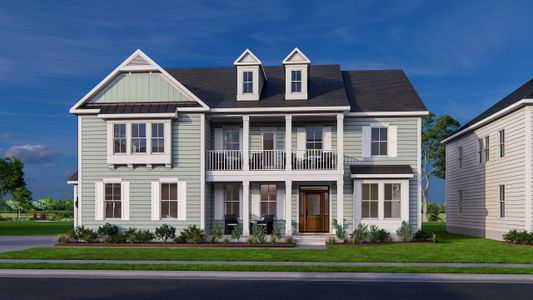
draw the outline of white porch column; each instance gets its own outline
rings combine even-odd
[[[338,180],[337,183],[337,219],[338,223],[344,226],[344,216],[343,203],[344,195],[343,191],[344,185],[344,181],[342,180]]]
[[[292,169],[292,152],[291,154],[292,148],[292,115],[286,115],[285,118],[285,149],[286,165],[285,167],[288,172]]]
[[[249,225],[250,223],[250,191],[249,189],[250,185],[249,181],[243,181],[242,183],[243,187],[242,209],[243,217],[242,215],[243,230],[242,232],[244,237],[250,235]]]
[[[292,235],[292,181],[286,181],[285,184],[285,223],[286,221],[285,228],[285,235],[290,236]]]
[[[243,171],[249,171],[249,154],[250,150],[249,143],[249,116],[247,115],[243,115],[243,138],[242,136],[243,141],[243,145],[242,149],[243,153]]]
[[[344,114],[340,113],[338,114],[337,115],[337,169],[340,170],[344,170],[344,159],[343,150],[344,146],[343,139],[344,135],[343,134],[343,127]]]

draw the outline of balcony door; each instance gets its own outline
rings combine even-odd
[[[325,232],[329,232],[329,190],[327,186],[307,186],[300,188],[299,203],[299,231],[302,232],[314,233]]]

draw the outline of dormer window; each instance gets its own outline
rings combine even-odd
[[[302,89],[302,71],[300,70],[295,70],[291,71],[291,92],[294,93],[301,93]]]
[[[253,92],[253,72],[249,71],[245,71],[244,73],[243,71],[243,86],[242,88],[243,94],[252,94]]]

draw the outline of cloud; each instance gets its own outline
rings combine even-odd
[[[6,152],[6,156],[12,156],[16,157],[21,160],[26,164],[43,165],[50,165],[54,157],[54,153],[48,149],[48,147],[44,145],[34,145],[26,144],[28,145],[14,146],[10,147]]]
[[[9,140],[13,138],[13,135],[11,133],[3,132],[5,133],[0,133],[0,141],[4,141]]]

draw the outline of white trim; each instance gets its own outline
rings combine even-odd
[[[177,183],[179,182],[179,178],[177,177],[161,177],[163,178],[159,178],[159,183]]]
[[[74,224],[74,227],[80,226],[82,223],[82,193],[82,139],[82,117],[78,116],[78,151],[78,183],[79,181],[78,188],[78,204],[77,213],[78,217],[77,219],[77,223]]]
[[[107,178],[103,178],[102,181],[104,183],[121,183],[122,181],[123,180],[119,177],[111,177]]]
[[[371,179],[383,178],[387,179],[388,178],[414,178],[414,174],[353,174],[352,173],[351,178]]]
[[[292,181],[288,180],[286,181],[285,182],[285,235],[290,236],[291,236],[293,232],[292,227],[292,211],[293,213],[292,204]]]
[[[122,182],[121,185],[121,210],[122,208],[121,215],[121,219],[124,220],[130,220],[130,183],[128,182]]]
[[[421,205],[422,193],[421,170],[422,164],[421,159],[422,161],[421,154],[421,147],[422,137],[421,138],[422,131],[422,119],[418,117],[417,122],[417,166],[416,170],[417,174],[417,224],[419,231],[422,227],[422,222]]]
[[[285,65],[285,100],[308,100],[308,80],[309,76],[308,71],[308,65],[304,64],[291,64],[289,65]],[[292,92],[292,71],[301,71],[301,92]]]
[[[210,112],[216,113],[219,112],[244,112],[248,113],[255,112],[287,112],[310,111],[347,111],[351,108],[348,106],[326,106],[322,107],[272,107],[240,108],[216,108],[210,109]]]
[[[242,161],[242,168],[244,172],[249,171],[249,166],[250,144],[250,119],[248,115],[243,115],[242,120],[243,124],[241,132],[241,143],[240,141],[242,152]]]
[[[296,47],[285,57],[285,58],[282,62],[282,64],[310,64],[311,62],[307,56],[300,50]],[[289,61],[290,58],[297,53],[303,57],[304,61]]]
[[[273,149],[271,150],[277,150],[277,128],[275,127],[266,127],[260,129],[261,133],[261,150],[265,150],[264,147],[264,134],[268,133],[272,133],[273,135]]]
[[[343,176],[343,170],[331,170],[293,171],[289,172],[283,171],[265,171],[251,171],[247,172],[237,171],[207,171],[206,176],[206,182],[240,182],[247,179],[253,178],[253,182],[272,181],[284,181],[288,180],[295,181],[334,181],[341,180]]]
[[[73,185],[73,196],[74,206],[73,204],[74,210],[74,227],[76,227],[78,223],[78,214],[76,206],[76,202],[78,198],[78,187],[77,185]]]
[[[140,70],[153,71],[159,71],[162,75],[187,96],[200,104],[203,108],[209,108],[206,104],[180,83],[143,52],[139,49],[138,49],[133,53],[116,68],[101,81],[90,91],[85,95],[70,109],[70,113],[77,113],[80,106],[96,93],[98,92],[118,74],[122,71]],[[138,55],[151,65],[135,66],[136,67],[127,66],[130,62],[136,58]]]
[[[247,49],[245,49],[239,57],[234,61],[234,65],[260,65],[262,64],[261,60],[259,60],[251,50]],[[241,61],[247,54],[251,56],[256,61],[252,63],[250,62],[241,62]]]
[[[206,183],[205,180],[205,158],[206,154],[205,139],[205,114],[201,114],[200,117],[200,229],[205,230],[205,222],[206,224],[205,215],[205,201],[206,203],[205,194]]]
[[[395,111],[393,112],[350,112],[346,113],[347,116],[352,117],[358,117],[377,116],[424,116],[429,114],[429,112],[427,111]]]
[[[336,199],[337,203],[336,207],[337,209],[336,216],[339,223],[344,227],[344,181],[342,180],[338,180],[337,182]],[[330,198],[330,206],[331,204],[332,200]],[[331,229],[331,224],[330,226],[330,231]],[[331,195],[331,192],[328,194]]]
[[[98,114],[100,111],[100,109],[71,109],[69,112],[72,114],[76,114],[80,115],[87,114]]]
[[[531,172],[531,115],[532,111],[525,109],[525,164],[525,231],[531,231],[531,224],[532,226],[531,217],[532,210],[531,179],[532,181]]]
[[[177,111],[173,113],[150,113],[128,114],[98,114],[98,118],[105,119],[103,120],[114,119],[122,119],[151,118],[163,118],[167,119],[172,118],[177,118],[178,116]]]
[[[458,137],[478,128],[490,122],[511,112],[519,108],[524,105],[533,104],[533,99],[523,99],[513,104],[477,122],[447,138],[440,142],[444,144]]]
[[[76,181],[67,181],[67,184],[75,185],[79,184],[78,183],[77,179]]]
[[[287,154],[292,153],[292,115],[288,114],[289,115],[285,115],[285,153]],[[286,171],[291,172],[292,170],[292,160],[290,159],[286,159],[286,163],[285,168]]]
[[[242,196],[241,201],[242,205],[241,208],[242,211],[241,216],[243,226],[243,236],[247,236],[250,235],[249,225],[248,225],[250,221],[250,182],[248,181],[242,181]]]

